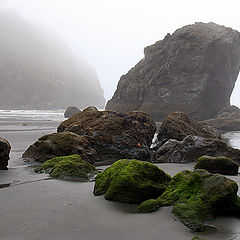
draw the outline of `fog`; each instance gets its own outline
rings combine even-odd
[[[168,33],[173,33],[176,29],[188,24],[196,22],[213,22],[233,28],[240,31],[239,16],[240,4],[238,0],[221,1],[209,0],[196,1],[186,0],[179,1],[139,0],[125,0],[119,1],[103,0],[99,1],[95,0],[5,0],[0,1],[1,7],[6,7],[17,11],[30,21],[46,27],[60,35],[69,45],[73,52],[83,57],[96,70],[107,100],[113,95],[121,75],[127,73],[143,56],[143,48],[161,39]],[[232,96],[232,104],[240,106],[240,77]]]

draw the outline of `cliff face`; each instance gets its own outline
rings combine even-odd
[[[144,49],[145,57],[140,62],[125,75],[121,77],[117,89],[112,98],[107,104],[106,108],[109,109],[124,112],[131,110],[140,110],[149,113],[154,120],[160,121],[170,113],[174,111],[182,111],[187,113],[190,117],[201,120],[211,118],[224,107],[230,105],[230,98],[240,67],[240,33],[232,29],[212,23],[196,23],[193,25],[188,25],[175,31],[172,35],[168,34],[164,39]]]
[[[0,10],[0,31],[1,35],[0,42],[0,108],[23,109],[40,109],[65,108],[69,105],[75,105],[82,108],[91,104],[103,109],[105,100],[104,101],[103,90],[100,85],[96,72],[85,61],[76,59],[66,44],[58,36],[30,24],[18,14],[14,12],[6,10]]]

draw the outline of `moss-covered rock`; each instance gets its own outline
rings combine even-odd
[[[158,200],[154,199],[150,199],[146,201],[139,205],[136,210],[136,213],[148,213],[157,211],[160,207]]]
[[[145,162],[133,159],[132,160],[124,159],[116,162],[113,165],[97,175],[95,184],[94,189],[94,195],[100,195],[105,194],[105,199],[110,200],[126,203],[140,203],[148,199],[155,198],[159,196],[164,192],[170,181],[172,178],[156,166],[148,162]]]
[[[94,159],[97,152],[92,148],[90,144],[85,137],[69,132],[63,132],[61,133],[54,133],[45,135],[41,137],[25,151],[22,157],[25,158],[31,158],[37,161],[44,162],[50,159],[57,157],[64,156],[68,156],[73,154],[77,154],[81,156],[85,160],[92,164],[94,163]]]
[[[58,178],[67,179],[71,178],[84,180],[88,180],[90,176],[91,176],[96,173],[96,168],[87,162],[82,159],[79,155],[75,154],[75,155],[66,156],[53,158],[45,162],[36,168],[34,171],[38,173],[45,172],[49,173],[51,177]]]
[[[227,175],[237,175],[239,167],[237,163],[236,163],[231,159],[227,157],[224,156],[220,157],[214,157],[206,156],[207,155],[199,157],[194,168],[197,169],[204,169],[212,173],[217,173]]]
[[[204,222],[208,219],[210,219],[215,216],[224,215],[229,215],[240,216],[240,203],[238,195],[237,197],[238,186],[235,182],[221,175],[215,174],[211,174],[204,170],[196,170],[193,172],[185,170],[175,175],[166,190],[158,199],[159,204],[162,206],[174,205],[172,212],[181,222],[189,228],[195,231],[204,231]]]
[[[198,236],[195,236],[191,239],[194,240],[206,240]]]

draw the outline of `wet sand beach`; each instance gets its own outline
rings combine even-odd
[[[6,124],[0,130],[1,137],[7,138],[10,142],[12,146],[11,157],[8,171],[0,171],[0,210],[1,214],[0,223],[0,227],[1,231],[0,236],[0,240],[43,240],[47,239],[68,240],[103,240],[141,240],[146,239],[151,240],[155,239],[170,240],[189,240],[195,235],[201,236],[210,240],[216,239],[221,240],[240,239],[240,219],[229,217],[219,217],[209,222],[209,226],[206,232],[200,233],[193,233],[180,222],[175,220],[171,214],[171,207],[165,207],[154,213],[146,214],[135,214],[136,205],[121,204],[114,202],[106,201],[103,196],[95,197],[93,193],[94,182],[83,183],[50,179],[47,174],[35,174],[30,166],[21,159],[22,154],[30,144],[34,143],[39,137],[45,134],[55,132],[57,126],[60,121],[52,120],[54,121],[31,123],[33,125],[25,125],[16,120],[18,130],[14,131],[14,125],[11,126]],[[178,172],[185,169],[193,170],[194,163],[188,164],[159,164],[157,165],[172,176]],[[240,187],[239,175],[231,178],[238,182]],[[106,168],[106,166],[101,166],[100,168]]]

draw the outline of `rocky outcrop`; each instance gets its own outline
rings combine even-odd
[[[191,117],[198,120],[213,118],[224,107],[230,105],[230,98],[240,67],[240,33],[230,28],[211,23],[196,23],[176,30],[172,35],[167,34],[165,38],[148,47],[144,51],[145,57],[133,68],[125,75],[122,76],[118,84],[117,89],[112,98],[107,104],[106,109],[122,112],[126,112],[132,110],[140,110],[149,113],[152,118],[156,121],[160,121],[166,117],[169,113],[176,111],[181,111],[185,112]]]
[[[40,162],[44,162],[48,160],[56,157],[65,156],[76,154],[80,155],[84,160],[92,164],[94,163],[96,152],[94,149],[92,149],[88,141],[82,136],[69,132],[63,132],[61,133],[56,133],[45,135],[41,137],[23,153],[23,158],[33,159]]]
[[[87,162],[82,159],[79,155],[75,154],[75,155],[64,156],[62,157],[58,157],[51,159],[50,159],[43,163],[35,169],[35,172],[39,173],[48,172],[50,176],[54,178],[67,179],[73,179],[81,181],[87,181],[91,178],[90,177],[97,173],[96,169],[94,166]]]
[[[186,170],[179,173],[174,176],[166,190],[159,198],[148,203],[148,208],[152,209],[149,205],[152,205],[154,209],[159,209],[160,206],[173,206],[172,213],[187,227],[194,231],[203,231],[205,228],[205,222],[210,219],[217,216],[226,216],[224,215],[240,217],[240,201],[237,195],[238,187],[237,183],[221,175],[215,174],[211,174],[207,171],[198,169],[192,172]],[[147,204],[143,202],[139,207],[140,210],[142,205]],[[157,208],[157,203],[159,207]]]
[[[204,155],[199,158],[198,159],[196,165],[193,167],[196,169],[204,169],[211,173],[216,173],[226,175],[238,175],[238,173],[239,165],[236,163],[231,159],[224,156],[218,157],[212,157]]]
[[[11,148],[10,143],[5,139],[0,137],[0,170],[7,170],[8,168],[7,169],[8,163],[9,158],[10,160],[9,156]]]
[[[240,110],[238,107],[231,105],[233,106],[228,107],[224,107],[217,115],[216,118],[210,119],[203,121],[203,123],[215,128],[222,132],[233,131],[240,131]]]
[[[110,167],[105,170],[101,173],[97,175],[94,188],[94,195],[98,196],[104,194],[105,199],[110,200],[116,201],[124,203],[140,203],[150,198],[156,198],[162,194],[166,189],[171,179],[172,178],[156,166],[150,163],[137,160],[132,160],[124,159],[116,162]]]
[[[95,157],[96,164],[110,164],[120,159],[126,158],[133,159],[146,160],[144,161],[150,160],[150,155],[149,148],[151,144],[153,136],[156,130],[155,122],[145,113],[138,111],[134,111],[123,114],[113,111],[99,111],[94,107],[88,107],[81,112],[75,115],[61,123],[58,128],[58,132],[72,132],[85,137],[91,145],[92,148],[96,150],[97,154]]]
[[[186,113],[180,112],[173,112],[166,117],[162,123],[160,127],[159,132],[157,136],[159,143],[159,145],[161,145],[170,139],[174,139],[179,141],[183,140],[186,136],[190,135],[195,136],[199,136],[205,138],[214,138],[221,139],[221,135],[220,134],[216,129],[209,126],[203,123],[201,123],[188,117]]]
[[[232,159],[240,165],[240,150],[230,147],[224,142],[218,139],[208,138],[204,138],[197,136],[190,136],[190,135],[186,137],[181,141],[179,141],[172,139],[168,140],[165,144],[158,148],[153,158],[153,162],[180,163],[184,163],[197,161],[197,159],[203,155],[208,155],[214,157],[220,156],[224,156],[228,157]]]
[[[1,32],[0,47],[0,109],[42,109],[65,108],[70,105],[73,105],[81,108],[91,105],[95,105],[100,108],[104,108],[105,102],[103,92],[95,70],[83,60],[73,54],[71,50],[63,40],[52,32],[40,28],[30,23],[14,11],[8,10],[0,9],[0,28]]]
[[[77,113],[81,112],[81,110],[76,107],[72,106],[69,106],[64,113],[64,117],[67,118],[71,117],[72,116]]]

